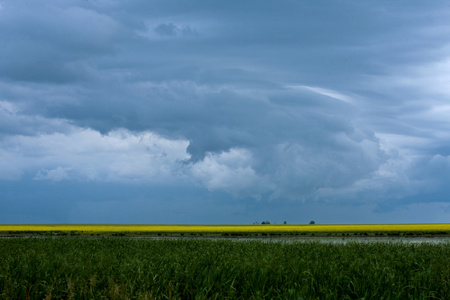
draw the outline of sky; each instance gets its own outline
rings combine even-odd
[[[0,224],[80,223],[179,224],[250,224],[267,220],[273,223],[306,224],[313,219],[317,224],[388,223],[450,223],[450,4],[446,1],[206,1],[82,0],[0,1]]]

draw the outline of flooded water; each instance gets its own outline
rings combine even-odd
[[[432,244],[446,244],[450,245],[450,237],[342,237],[305,237],[301,238],[272,239],[274,240],[272,241],[293,243],[304,242],[312,242],[327,243],[336,244],[359,243],[393,243],[416,244],[423,244],[427,243]]]
[[[448,244],[450,247],[450,237],[283,237],[265,238],[253,237],[255,238],[239,237],[226,238],[218,237],[133,237],[140,239],[167,240],[167,239],[190,240],[195,239],[202,240],[206,239],[213,240],[230,240],[239,242],[240,241],[252,241],[280,243],[303,243],[312,242],[338,244],[357,243],[393,243],[416,244]]]
[[[194,237],[172,236],[136,236],[132,237],[112,237],[116,238],[143,239],[150,240],[206,240],[227,240],[239,242],[251,241],[255,241],[267,243],[307,243],[311,242],[337,244],[358,243],[391,243],[414,244],[445,244],[450,246],[450,237]],[[90,239],[95,239],[104,238],[106,237],[86,236],[76,236],[72,237],[68,236],[44,236],[38,235],[36,236],[25,236],[25,238],[47,238],[58,239],[77,238],[81,239],[85,238]],[[17,236],[5,235],[0,235],[0,238],[17,238]]]

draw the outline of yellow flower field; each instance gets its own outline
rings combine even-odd
[[[415,232],[425,232],[450,231],[450,224],[392,224],[338,225],[52,225],[0,225],[0,232],[72,232],[72,231],[93,233],[98,232],[132,232],[155,233],[253,233],[290,233],[298,232],[311,233],[330,232],[334,233],[341,232]]]

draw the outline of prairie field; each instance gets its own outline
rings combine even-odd
[[[450,243],[446,240],[450,232],[449,224],[400,224],[396,225],[141,225],[0,225],[0,267],[0,299],[246,299],[445,299],[450,293]],[[444,243],[404,243],[399,239],[389,239],[388,243],[360,243],[345,237],[349,235],[361,240],[364,235],[432,236],[427,240],[444,240]],[[225,239],[216,237],[242,236],[247,237],[269,237],[274,236],[300,236],[294,239],[269,239],[274,243],[265,243],[263,239]],[[322,243],[320,239],[305,239],[301,236],[341,236],[345,243]],[[213,238],[167,239],[163,237],[201,236]],[[162,236],[162,239],[133,238],[136,236]]]
[[[114,233],[124,235],[157,235],[182,235],[186,234],[197,235],[203,234],[208,235],[300,235],[344,235],[348,234],[361,235],[442,235],[450,235],[450,224],[380,224],[348,225],[87,225],[83,224],[75,225],[59,225],[49,224],[47,225],[0,225],[0,233],[30,233],[43,234],[47,233],[62,234],[85,234]]]
[[[297,243],[265,243],[258,239],[247,241],[238,240],[190,239],[145,239],[104,237],[96,238],[72,238],[56,237],[50,238],[16,237],[0,239],[0,299],[447,299],[450,294],[450,248],[448,244],[423,244],[373,243],[367,244],[349,243],[344,245],[324,244],[315,242]]]

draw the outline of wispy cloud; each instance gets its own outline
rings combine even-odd
[[[352,103],[353,101],[352,97],[343,94],[336,91],[324,88],[319,87],[315,87],[303,85],[291,85],[286,87],[293,89],[301,89],[311,91],[315,93],[329,97],[335,99],[348,103]]]

